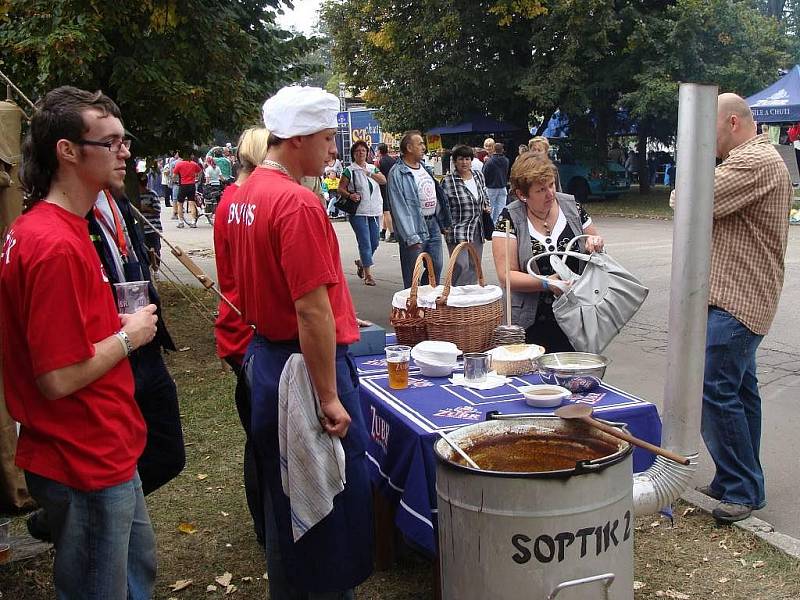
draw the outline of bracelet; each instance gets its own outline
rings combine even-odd
[[[127,358],[134,350],[133,345],[127,333],[121,330],[114,334],[116,338],[120,343],[124,352]]]
[[[549,285],[546,279],[540,279],[541,282],[543,286],[543,291],[548,291],[550,286]]]

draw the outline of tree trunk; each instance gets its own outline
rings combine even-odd
[[[773,17],[780,21],[783,17],[784,9],[786,2],[786,0],[768,0],[767,11],[767,16]]]
[[[647,135],[640,130],[638,134],[637,143],[637,169],[639,184],[639,194],[648,194],[650,190],[650,176],[647,164]]]

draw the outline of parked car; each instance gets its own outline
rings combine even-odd
[[[627,177],[624,167],[613,161],[601,161],[599,157],[586,146],[572,140],[551,139],[551,156],[558,169],[562,190],[567,193],[574,195],[578,202],[585,202],[589,197],[616,198],[622,193],[630,189],[630,182]]]

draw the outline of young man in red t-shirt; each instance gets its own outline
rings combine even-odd
[[[188,201],[189,210],[192,220],[189,227],[196,227],[197,215],[197,208],[195,200],[197,176],[202,172],[202,169],[195,159],[195,155],[191,152],[189,160],[180,160],[175,165],[173,169],[174,176],[178,178],[180,183],[176,200],[178,216],[179,221],[177,227],[184,228],[184,209],[183,205],[184,201]]]
[[[358,377],[346,347],[360,338],[354,308],[342,269],[337,238],[323,207],[314,193],[298,184],[301,177],[318,175],[327,156],[334,151],[339,100],[319,88],[285,87],[264,104],[265,126],[270,131],[268,157],[243,184],[229,206],[229,257],[245,322],[255,324],[256,332],[245,356],[243,369],[251,390],[251,434],[258,460],[264,505],[267,563],[272,598],[352,598],[352,589],[368,577],[372,569],[372,517],[370,484],[365,451],[367,435],[358,399]],[[282,488],[278,428],[278,389],[284,367],[292,354],[301,353],[318,402],[321,425],[328,434],[340,438],[346,456],[344,489],[335,496],[332,508],[321,521],[310,525],[295,542],[293,534],[293,507]],[[291,397],[288,402],[300,402],[301,398]]]
[[[47,93],[34,115],[23,149],[23,185],[28,195],[25,213],[12,224],[0,260],[0,319],[5,397],[9,413],[21,426],[15,462],[24,469],[30,494],[47,511],[50,534],[56,548],[54,579],[58,597],[131,598],[146,599],[152,596],[156,565],[155,542],[135,465],[145,445],[145,425],[133,396],[134,382],[126,355],[153,339],[156,331],[155,305],[150,305],[133,315],[119,315],[99,258],[89,238],[86,217],[102,188],[122,186],[129,145],[116,105],[104,95],[65,86]]]

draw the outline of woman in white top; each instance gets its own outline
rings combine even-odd
[[[366,285],[372,286],[376,284],[371,272],[373,256],[379,245],[379,220],[383,212],[383,203],[379,185],[386,185],[386,179],[374,165],[367,162],[369,147],[366,142],[359,140],[352,145],[351,150],[352,164],[343,170],[340,180],[338,190],[340,196],[358,202],[358,208],[355,214],[348,216],[357,240],[360,258],[355,261],[358,276],[363,279]]]
[[[216,164],[211,156],[206,157],[206,167],[204,171],[205,179],[205,184],[210,185],[219,186],[221,179],[221,170]]]

